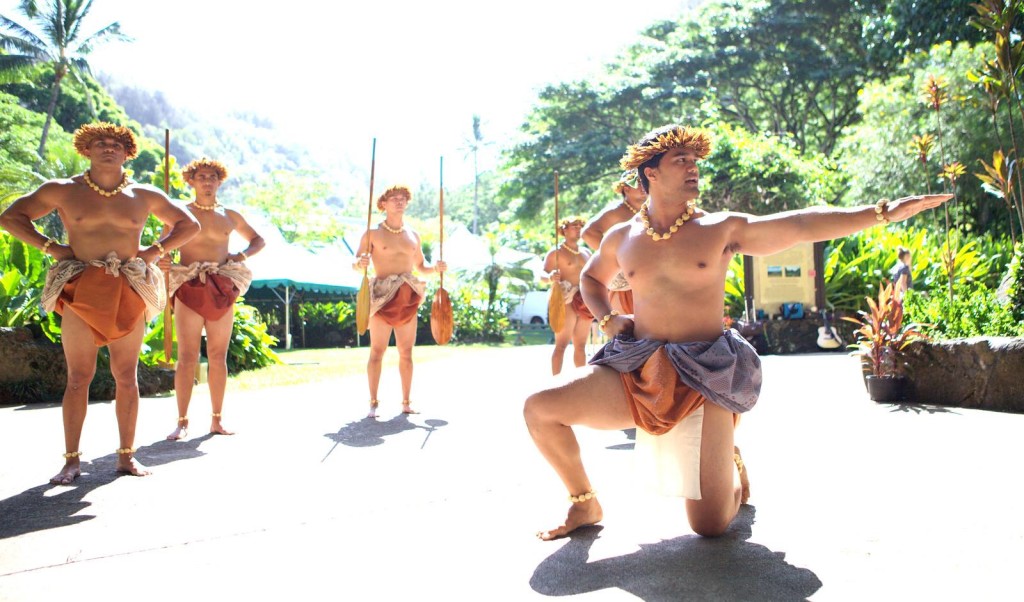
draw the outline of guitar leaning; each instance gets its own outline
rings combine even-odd
[[[821,348],[829,350],[836,349],[844,345],[836,330],[832,325],[827,311],[821,310],[821,315],[823,320],[824,326],[818,328],[817,346]]]

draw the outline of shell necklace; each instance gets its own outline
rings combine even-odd
[[[380,222],[380,227],[393,234],[402,234],[404,231],[404,225],[403,225],[396,229],[389,226],[385,221]]]
[[[131,180],[128,179],[126,174],[122,174],[122,179],[119,185],[112,191],[106,191],[93,182],[90,176],[90,171],[86,170],[83,174],[83,180],[92,190],[104,197],[111,198],[123,191],[127,186],[131,184]]]
[[[572,254],[576,256],[580,255],[581,251],[578,249],[573,249],[569,247],[563,242],[561,245],[562,248],[568,251]]]
[[[632,207],[629,203],[624,200],[623,200],[621,204],[626,208],[633,214],[635,215],[637,214],[639,210]]]
[[[651,227],[649,215],[649,207],[647,201],[642,205],[639,214],[643,223],[644,231],[647,235],[651,236],[654,241],[667,240],[686,222],[691,218],[695,208],[695,203],[692,201],[688,201],[682,214],[677,218],[672,226],[670,226],[669,231],[662,234],[657,232]]]
[[[212,205],[205,205],[201,204],[197,201],[193,201],[191,204],[196,208],[202,210],[211,211],[222,205],[215,201]]]

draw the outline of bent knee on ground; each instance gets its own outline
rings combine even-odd
[[[724,504],[716,507],[706,504],[702,507],[696,506],[700,502],[688,501],[687,506],[687,519],[692,530],[699,535],[706,537],[717,537],[723,535],[728,529],[736,513]]]

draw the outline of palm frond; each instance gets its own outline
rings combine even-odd
[[[0,15],[0,28],[8,30],[8,34],[26,41],[38,47],[47,47],[46,43],[36,34],[19,23],[5,16]]]

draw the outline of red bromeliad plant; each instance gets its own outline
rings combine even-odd
[[[915,340],[927,340],[926,336],[919,330],[920,325],[915,323],[904,324],[903,303],[894,295],[894,286],[890,283],[882,283],[879,288],[877,301],[867,296],[868,311],[858,311],[860,318],[844,317],[843,319],[858,325],[856,344],[850,346],[856,349],[855,353],[862,356],[870,370],[871,375],[882,378],[890,378],[901,375],[904,364],[902,357],[904,348]]]

